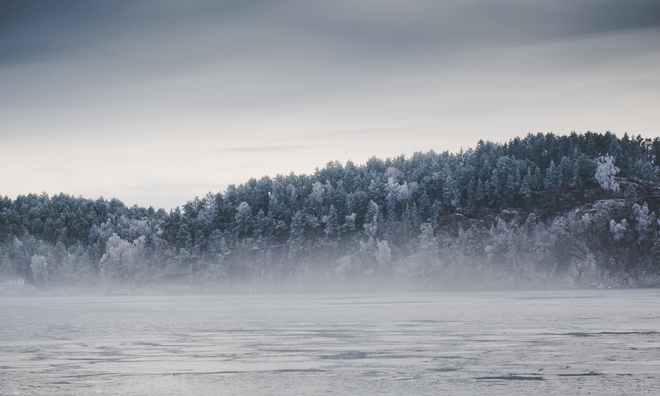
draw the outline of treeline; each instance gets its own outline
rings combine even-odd
[[[236,280],[326,279],[395,278],[415,280],[432,287],[450,284],[456,280],[497,279],[509,282],[542,282],[558,280],[589,285],[650,285],[657,281],[660,273],[660,226],[658,222],[660,139],[592,133],[566,135],[536,134],[499,144],[480,141],[475,148],[456,153],[432,151],[382,160],[373,157],[364,164],[331,162],[309,175],[285,175],[256,179],[192,200],[168,213],[162,209],[127,207],[119,200],[93,200],[63,195],[24,195],[14,199],[0,198],[0,273],[38,284],[113,281],[141,283],[165,279]]]

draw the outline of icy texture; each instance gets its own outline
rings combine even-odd
[[[30,298],[5,298],[0,301],[0,395],[315,395],[326,394],[361,395],[474,395],[660,394],[660,315],[657,304],[660,290],[597,290],[591,291],[535,292],[374,294],[348,295],[278,294],[193,296],[134,296]]]

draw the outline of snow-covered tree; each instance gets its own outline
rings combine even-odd
[[[252,211],[250,206],[247,202],[243,201],[238,205],[235,217],[236,228],[239,238],[243,238],[251,236],[252,228]]]
[[[594,177],[599,184],[605,191],[618,192],[620,187],[618,182],[616,180],[616,176],[620,170],[614,163],[614,159],[610,154],[605,156],[598,157],[596,171]]]
[[[628,230],[628,223],[626,219],[623,219],[619,222],[617,222],[613,219],[611,219],[609,225],[610,234],[615,241],[619,241],[623,239],[625,235]]]
[[[333,205],[331,205],[328,214],[323,218],[324,228],[324,232],[325,236],[328,241],[334,241],[337,239],[339,232],[338,216],[337,211]]]
[[[318,181],[312,184],[312,190],[309,196],[311,200],[317,204],[321,204],[323,202],[325,194],[325,189],[323,184],[319,181]]]
[[[123,239],[114,233],[108,240],[106,244],[106,251],[100,261],[100,267],[101,273],[106,279],[124,280],[128,280],[134,277],[138,271],[140,246],[142,246],[143,240],[138,239],[135,244]]]
[[[373,201],[369,201],[368,208],[366,214],[364,225],[364,230],[366,235],[369,240],[375,240],[377,236],[379,228],[380,219],[380,210],[378,205]]]
[[[635,223],[635,228],[639,241],[644,241],[653,238],[653,231],[656,220],[655,215],[650,211],[646,202],[642,205],[637,204],[639,203],[635,203],[632,208],[633,216]]]
[[[303,256],[305,245],[305,214],[298,210],[293,217],[291,223],[291,229],[288,243],[289,249],[288,255],[290,260],[296,262],[299,258]]]
[[[550,164],[546,170],[544,181],[544,188],[549,191],[559,191],[561,184],[561,169],[555,165],[554,159],[550,163]]]

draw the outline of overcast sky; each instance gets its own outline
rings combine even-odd
[[[331,160],[363,162],[372,155],[381,157],[473,146],[479,138],[498,141],[530,132],[610,131],[660,135],[660,0],[427,0],[155,1],[3,0],[0,7],[0,195],[42,192],[119,198],[128,203],[171,208],[190,199],[254,177],[291,172],[310,172]]]

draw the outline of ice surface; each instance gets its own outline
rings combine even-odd
[[[587,291],[459,293],[289,294],[174,296],[46,297],[18,298],[3,297],[0,303],[0,395],[318,395],[322,394],[363,395],[473,395],[660,394],[660,290],[591,290]]]

